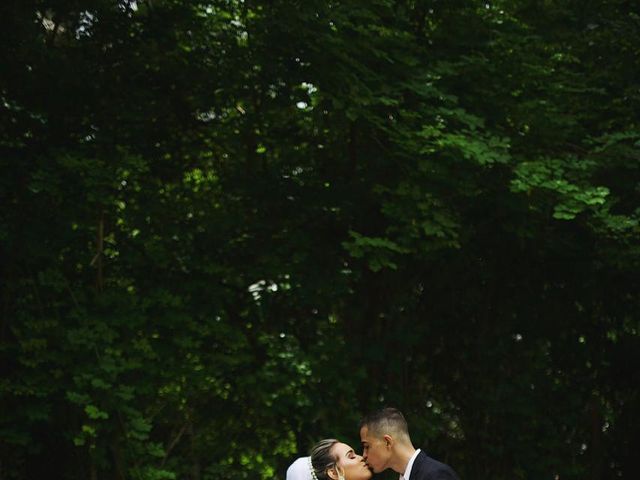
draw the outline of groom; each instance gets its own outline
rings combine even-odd
[[[369,415],[363,419],[360,425],[360,434],[363,451],[362,455],[367,464],[376,474],[390,468],[400,474],[400,480],[459,480],[457,474],[448,466],[428,456],[419,449],[415,449],[409,436],[407,423],[401,412],[394,408],[386,408]]]

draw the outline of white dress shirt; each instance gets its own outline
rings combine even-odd
[[[417,449],[412,456],[409,461],[406,467],[404,474],[400,474],[399,479],[400,480],[409,480],[413,464],[418,455],[421,449]]]

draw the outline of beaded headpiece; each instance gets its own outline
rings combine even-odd
[[[317,476],[313,467],[311,458],[309,455],[308,460],[308,462],[311,475],[313,479],[314,480],[318,480]]]

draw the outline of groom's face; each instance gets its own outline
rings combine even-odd
[[[390,451],[387,447],[386,443],[383,438],[379,438],[373,435],[365,425],[360,431],[360,434],[363,451],[362,456],[366,463],[375,473],[379,473],[388,468],[388,463],[390,456]]]

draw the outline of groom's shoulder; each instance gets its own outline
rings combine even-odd
[[[459,480],[459,478],[455,472],[450,466],[431,457],[421,450],[415,462],[416,473],[416,477],[410,480]]]

